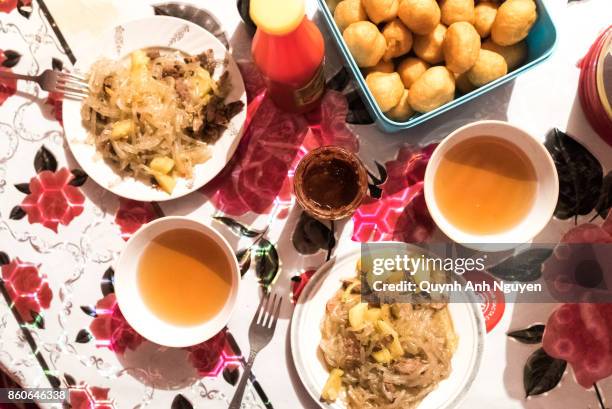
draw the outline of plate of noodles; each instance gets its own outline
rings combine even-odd
[[[458,406],[472,384],[480,366],[484,345],[485,326],[478,300],[470,296],[471,303],[397,303],[391,304],[361,303],[360,249],[331,260],[315,273],[302,292],[294,312],[291,325],[291,349],[296,370],[310,395],[324,409],[450,409]],[[423,250],[406,244],[422,254]]]
[[[163,16],[153,16],[122,24],[107,32],[90,48],[91,52],[78,61],[74,71],[88,78],[89,94],[84,100],[65,99],[63,103],[63,118],[68,145],[83,170],[101,186],[122,197],[144,201],[163,201],[180,197],[200,188],[217,175],[230,160],[240,141],[246,119],[246,94],[243,80],[237,65],[228,51],[217,38],[201,27],[181,19]]]

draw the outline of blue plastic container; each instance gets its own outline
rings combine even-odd
[[[528,52],[527,62],[506,75],[467,94],[461,96],[428,113],[415,115],[405,122],[397,122],[389,118],[381,111],[372,94],[366,85],[365,79],[347,47],[340,31],[334,21],[332,13],[328,7],[325,0],[318,0],[326,22],[343,57],[357,84],[358,88],[368,110],[380,129],[386,132],[396,132],[416,126],[442,113],[455,108],[470,100],[480,96],[504,83],[508,82],[546,60],[552,53],[557,40],[557,34],[555,26],[542,0],[536,0],[538,17],[527,38]]]

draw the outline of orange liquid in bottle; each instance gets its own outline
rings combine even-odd
[[[315,24],[302,14],[297,16],[288,14],[287,19],[293,19],[298,22],[294,29],[291,22],[287,22],[288,32],[284,32],[275,27],[276,31],[266,30],[267,16],[257,16],[251,13],[258,25],[258,29],[253,40],[252,51],[254,61],[266,78],[268,87],[268,94],[278,107],[289,112],[301,113],[310,111],[317,106],[324,92],[324,86],[323,63],[325,50],[323,36]],[[272,1],[270,1],[269,12],[274,13]]]

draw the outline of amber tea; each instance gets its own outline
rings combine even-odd
[[[211,238],[197,231],[188,229],[177,229],[164,232],[151,241],[142,254],[138,272],[138,286],[145,304],[158,318],[171,324],[186,326],[201,324],[211,319],[220,312],[230,295],[232,283],[230,264],[222,248]]]
[[[434,193],[439,209],[449,222],[465,232],[475,234],[494,234],[509,230],[521,222],[529,213],[535,200],[537,185],[536,172],[528,157],[521,149],[510,142],[498,137],[488,136],[479,136],[457,144],[442,157],[434,179]]]

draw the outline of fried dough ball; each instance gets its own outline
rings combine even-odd
[[[467,72],[460,74],[455,74],[455,81],[456,87],[461,93],[466,94],[476,89],[476,88],[469,80],[467,76]]]
[[[374,97],[381,110],[385,112],[389,111],[399,103],[403,93],[404,87],[399,75],[396,73],[387,73],[376,72],[369,74],[366,78],[367,85]]]
[[[495,52],[499,54],[506,60],[508,71],[511,71],[518,67],[525,61],[528,52],[527,45],[525,41],[521,41],[513,45],[509,46],[500,46],[489,39],[482,44],[482,48],[488,50]]]
[[[473,23],[475,15],[474,0],[440,0],[441,20],[446,26],[450,26],[452,23],[463,21]]]
[[[342,33],[350,24],[360,21],[364,21],[368,18],[360,0],[342,0],[336,7],[334,11],[334,20]]]
[[[414,41],[413,48],[416,55],[425,61],[431,64],[436,64],[441,62],[444,60],[443,49],[443,44],[447,29],[444,25],[440,24],[430,33],[425,35],[419,35],[415,36]]]
[[[387,116],[392,119],[396,121],[401,122],[406,120],[411,117],[414,113],[408,101],[409,90],[405,89],[404,90],[398,104],[387,112]]]
[[[423,113],[431,111],[454,99],[455,87],[455,82],[453,73],[444,66],[436,66],[428,69],[424,74],[420,76],[410,89],[408,97],[409,104],[415,111]]]
[[[499,45],[506,46],[513,45],[526,38],[537,18],[536,3],[532,0],[508,0],[499,6],[491,31],[491,37],[493,41]]]
[[[393,62],[391,61],[387,61],[381,60],[379,63],[372,67],[368,67],[364,69],[364,75],[368,76],[367,75],[374,72],[391,73],[395,72],[395,68]]]
[[[344,30],[343,37],[352,55],[360,67],[370,67],[375,65],[380,61],[386,50],[387,45],[384,37],[379,31],[377,27],[372,23],[368,21],[360,21],[350,25]]]
[[[397,71],[400,76],[405,87],[409,89],[418,78],[430,67],[428,63],[419,58],[413,57],[406,57],[398,66]]]
[[[507,65],[505,59],[499,54],[492,51],[480,49],[479,56],[472,68],[467,71],[467,77],[472,84],[476,87],[479,87],[489,83],[507,74]]]
[[[387,23],[383,28],[382,33],[386,40],[387,46],[386,51],[383,57],[384,61],[389,61],[394,58],[401,56],[409,52],[413,44],[413,38],[412,34],[400,20],[396,18],[392,21]]]
[[[498,5],[495,3],[487,1],[484,1],[475,6],[475,15],[474,26],[481,37],[481,38],[485,38],[490,35],[491,29],[497,13]]]
[[[401,0],[398,9],[398,16],[405,25],[414,33],[420,35],[424,35],[433,31],[440,22],[441,14],[438,4],[435,0]]]
[[[480,38],[476,30],[470,23],[464,22],[458,22],[453,24],[447,29],[443,44],[443,52],[447,67],[455,73],[460,74],[470,69],[474,64],[478,57],[478,53],[481,45]]]
[[[399,0],[362,0],[363,6],[370,20],[376,24],[378,24],[384,21],[391,21],[396,17],[398,12]]]

